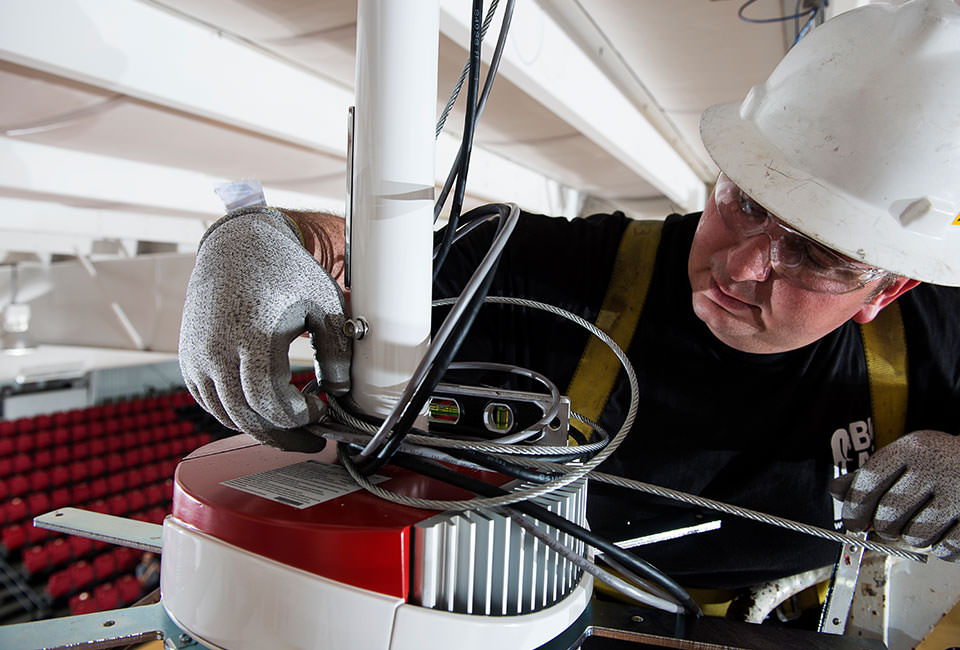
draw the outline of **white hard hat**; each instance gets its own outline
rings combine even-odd
[[[917,280],[960,287],[960,8],[956,0],[915,0],[900,5],[872,4],[842,14],[815,29],[786,55],[764,84],[753,87],[743,102],[710,107],[701,117],[701,136],[714,161],[740,188],[789,225],[828,246],[858,260]]]

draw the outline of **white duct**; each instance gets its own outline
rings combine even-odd
[[[357,29],[356,104],[354,132],[352,203],[350,231],[351,308],[354,318],[363,318],[370,327],[364,338],[355,342],[352,372],[353,397],[364,411],[382,416],[388,415],[429,344],[431,286],[434,177],[434,137],[436,106],[439,16],[438,0],[407,2],[360,0],[358,4]]]

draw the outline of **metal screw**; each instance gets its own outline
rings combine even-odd
[[[362,317],[358,317],[355,319],[348,319],[344,324],[343,331],[345,335],[355,340],[361,340],[366,334],[369,328],[368,323]]]
[[[181,633],[178,639],[181,645],[193,644],[193,639],[189,635],[185,633]]]
[[[834,619],[833,617],[832,624],[835,625],[839,625],[840,623],[840,619],[835,617]]]
[[[103,627],[110,627],[116,624],[116,620],[108,620],[103,623],[102,624]]]
[[[644,621],[644,617],[639,615],[635,615],[631,617],[631,621],[635,623],[643,623]]]

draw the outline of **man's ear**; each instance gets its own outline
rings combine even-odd
[[[864,324],[873,320],[882,309],[903,294],[920,284],[919,281],[900,276],[897,277],[866,303],[863,306],[853,317],[854,321],[860,324]]]

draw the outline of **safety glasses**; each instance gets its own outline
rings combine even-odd
[[[725,175],[721,173],[715,186],[714,197],[718,211],[725,226],[742,238],[765,234],[770,240],[769,263],[772,270],[789,283],[803,289],[820,293],[837,294],[847,293],[863,287],[872,280],[885,275],[887,271],[861,264],[833,251],[783,223],[744,192]]]

